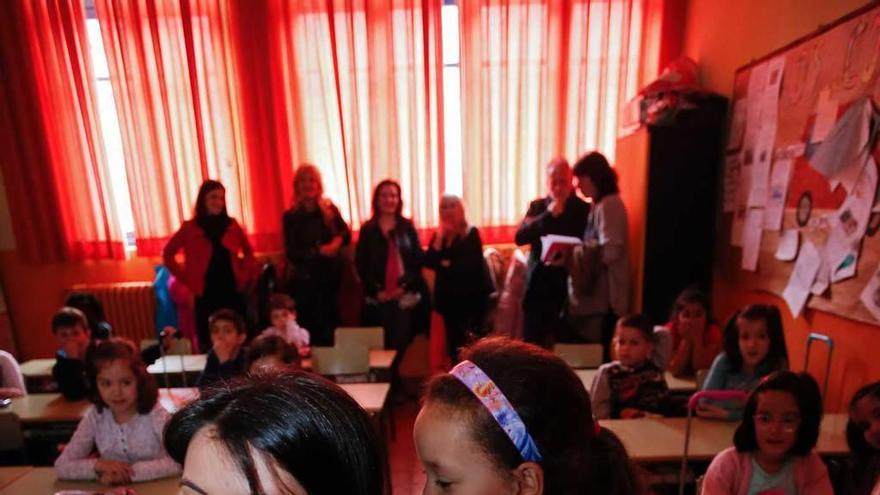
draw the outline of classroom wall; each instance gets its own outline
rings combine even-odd
[[[736,69],[753,59],[769,53],[866,4],[865,0],[738,0],[734,1],[690,0],[687,7],[683,35],[683,52],[698,63],[703,84],[711,90],[730,97]],[[735,285],[724,279],[717,266],[714,274],[713,301],[717,318],[724,318],[743,305],[750,303],[771,303],[782,307],[792,368],[798,370],[803,368],[806,335],[811,331],[826,333],[834,338],[835,346],[826,407],[830,411],[844,411],[850,396],[859,385],[871,380],[880,379],[880,360],[876,359],[880,341],[880,327],[856,322],[830,314],[807,309],[802,317],[794,321],[781,298]],[[809,368],[817,378],[824,379],[824,363],[827,355],[821,345],[815,345]]]

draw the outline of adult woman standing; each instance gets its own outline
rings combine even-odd
[[[392,180],[382,180],[374,190],[372,201],[372,217],[361,228],[359,241],[356,250],[356,264],[365,295],[364,324],[379,324],[384,327],[386,347],[397,350],[399,360],[413,335],[414,329],[424,329],[427,325],[428,314],[424,280],[421,274],[423,254],[413,222],[403,217],[400,185]]]
[[[453,363],[457,361],[458,350],[465,345],[467,332],[479,332],[482,327],[492,287],[482,254],[482,242],[477,228],[467,223],[461,198],[446,193],[441,199],[439,208],[440,218],[440,227],[433,236],[425,257],[425,266],[436,271],[436,278],[434,294],[435,307],[444,319],[447,347],[447,351]]]
[[[194,218],[187,220],[171,238],[163,249],[163,262],[176,278],[189,288],[195,297],[196,323],[199,348],[203,353],[212,347],[207,319],[215,310],[228,308],[245,315],[245,303],[242,293],[254,275],[256,265],[252,249],[243,230],[236,220],[227,214],[225,199],[225,188],[220,182],[206,179],[200,187],[196,202]],[[184,266],[178,263],[174,256],[182,249],[185,257]]]
[[[591,152],[580,158],[574,166],[573,172],[579,189],[584,196],[593,200],[582,248],[576,249],[569,261],[569,315],[575,339],[588,342],[600,342],[604,345],[606,362],[617,316],[629,314],[629,302],[630,277],[628,259],[628,225],[626,209],[620,195],[615,172],[601,153]]]
[[[319,170],[311,163],[298,166],[294,176],[293,187],[294,191],[292,207],[284,213],[282,220],[285,252],[288,265],[288,281],[290,294],[296,302],[298,323],[310,332],[313,345],[324,346],[333,346],[333,333],[338,321],[338,297],[343,263],[342,248],[350,243],[351,237],[349,228],[336,207],[329,199],[323,197],[323,185]]]

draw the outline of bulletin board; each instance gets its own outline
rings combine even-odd
[[[875,2],[737,70],[724,163],[723,207],[716,254],[721,274],[734,285],[768,291],[784,298],[793,315],[808,307],[871,324],[880,324],[880,206],[877,182],[877,137],[880,96],[880,3]]]

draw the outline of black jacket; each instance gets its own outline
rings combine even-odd
[[[434,237],[425,256],[425,266],[436,271],[435,296],[435,304],[438,311],[442,312],[462,302],[466,302],[476,305],[486,305],[493,288],[483,256],[481,239],[477,227],[471,227],[465,236],[454,239],[450,245],[444,245],[439,251],[434,249]],[[443,261],[449,261],[448,266],[443,266]]]
[[[294,283],[302,283],[309,284],[326,282],[329,278],[333,282],[326,285],[337,286],[340,275],[342,254],[334,258],[328,258],[320,255],[318,251],[320,246],[329,242],[336,236],[342,236],[344,247],[351,242],[351,234],[349,228],[336,207],[332,206],[333,218],[329,225],[324,222],[322,211],[318,208],[310,212],[302,208],[287,210],[283,216],[283,235],[286,258],[290,267]]]
[[[75,401],[87,398],[90,389],[85,371],[85,361],[81,359],[72,359],[65,356],[60,353],[56,353],[56,362],[52,369],[54,379],[58,386],[60,392],[67,401]]]
[[[388,253],[387,242],[380,229],[378,222],[375,218],[370,220],[361,227],[359,240],[356,248],[355,261],[358,273],[360,277],[365,297],[374,298],[379,291],[384,289],[387,257]],[[417,233],[413,224],[409,219],[399,218],[395,227],[390,233],[396,244],[404,267],[404,271],[397,284],[408,292],[423,292],[425,284],[421,274],[423,259],[423,253]]]
[[[515,234],[515,243],[520,246],[530,244],[531,248],[527,268],[523,304],[525,308],[533,303],[540,304],[550,303],[562,307],[567,297],[567,271],[563,268],[544,265],[540,260],[541,250],[541,236],[551,234],[572,236],[582,238],[586,229],[590,205],[572,193],[566,202],[563,213],[558,217],[553,217],[547,209],[551,199],[547,197],[531,201],[526,217],[531,217],[531,221],[523,220]]]

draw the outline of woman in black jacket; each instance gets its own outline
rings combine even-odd
[[[429,314],[424,280],[421,274],[423,255],[418,236],[412,221],[402,216],[401,188],[396,181],[384,180],[378,184],[374,190],[372,201],[372,218],[362,225],[356,251],[355,261],[363,288],[365,300],[363,321],[365,325],[376,324],[384,326],[386,347],[397,350],[399,360],[415,332],[425,330],[428,324]]]
[[[452,363],[456,363],[458,350],[466,344],[467,333],[481,334],[492,287],[482,253],[482,244],[478,228],[467,223],[461,198],[446,193],[441,199],[439,211],[440,217],[440,226],[430,242],[425,258],[425,266],[436,271],[434,296],[435,306],[444,319],[447,348]]]

